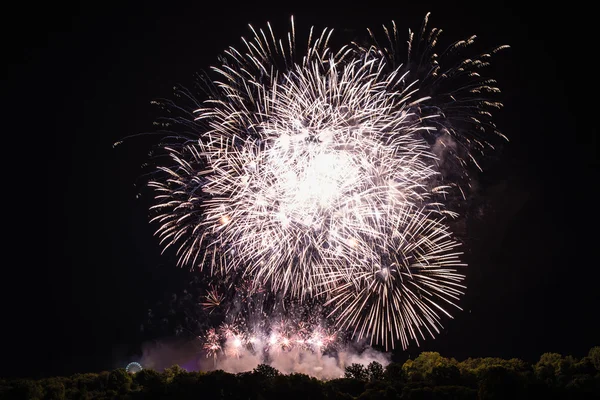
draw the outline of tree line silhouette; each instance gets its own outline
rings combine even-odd
[[[261,364],[252,371],[234,374],[219,370],[208,372],[188,372],[176,365],[159,372],[147,369],[131,374],[122,369],[97,373],[76,374],[69,377],[56,377],[37,380],[27,379],[0,379],[0,399],[56,400],[61,399],[176,399],[303,400],[307,399],[324,400],[451,399],[455,400],[470,399],[600,399],[600,345],[590,349],[588,355],[580,359],[555,353],[544,353],[534,365],[518,359],[484,358],[469,358],[463,361],[442,357],[438,352],[423,352],[417,358],[401,363],[391,363],[384,367],[375,361],[368,365],[354,364],[347,366],[343,377],[324,381],[299,373],[284,375],[269,365]]]

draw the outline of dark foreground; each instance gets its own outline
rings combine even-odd
[[[187,372],[177,366],[170,367],[161,373],[148,369],[129,375],[123,368],[109,372],[78,374],[68,377],[58,377],[39,380],[20,379],[0,380],[0,399],[234,399],[247,400],[344,399],[474,399],[600,399],[600,346],[591,349],[588,356],[579,359],[554,353],[544,353],[536,364],[530,364],[518,359],[480,358],[461,361],[445,358],[434,352],[424,352],[415,359],[401,363],[391,363],[385,368],[373,361],[367,368],[356,363],[347,367],[344,377],[323,382],[302,374],[283,375],[270,366],[260,365],[251,372],[232,374],[221,371],[205,372]]]

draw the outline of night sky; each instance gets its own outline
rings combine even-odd
[[[5,242],[2,275],[0,376],[50,376],[116,368],[140,346],[139,328],[147,310],[166,292],[177,290],[187,273],[176,268],[171,252],[163,255],[147,219],[148,195],[137,200],[142,165],[153,142],[149,137],[128,140],[115,149],[113,143],[129,135],[149,131],[158,112],[149,101],[171,95],[173,84],[191,85],[195,73],[208,68],[228,45],[240,47],[240,36],[249,36],[248,23],[262,27],[268,20],[283,31],[293,13],[298,29],[334,27],[340,38],[354,39],[394,18],[401,30],[418,29],[427,10],[432,12],[431,25],[444,29],[443,39],[456,40],[475,33],[485,45],[511,44],[512,49],[497,55],[490,73],[498,79],[505,108],[496,115],[497,126],[511,139],[480,180],[486,202],[483,214],[469,219],[467,252],[469,289],[454,320],[445,321],[446,330],[435,340],[426,340],[421,348],[395,354],[400,359],[427,349],[461,359],[471,356],[519,357],[531,362],[550,351],[581,357],[600,342],[598,263],[598,170],[596,114],[597,66],[592,60],[590,12],[569,1],[570,9],[522,8],[523,1],[504,5],[500,2],[423,4],[404,1],[334,4],[329,2],[243,6],[230,2],[161,2],[109,2],[39,6],[25,4],[4,10],[2,54],[8,55],[8,72],[3,73],[3,150],[5,157],[4,213],[10,222],[4,226]]]

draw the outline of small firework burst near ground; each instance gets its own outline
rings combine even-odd
[[[462,56],[475,37],[438,48],[440,30],[427,28],[427,17],[418,35],[409,32],[408,48],[400,52],[401,39],[394,23],[384,28],[381,40],[369,30],[369,45],[352,43],[336,49],[329,46],[332,30],[310,31],[305,51],[298,53],[293,19],[288,35],[277,39],[269,24],[265,30],[251,29],[254,37],[243,40],[243,49],[228,48],[213,71],[215,77],[205,82],[207,94],[203,99],[187,90],[177,90],[178,101],[159,101],[169,115],[161,121],[166,136],[159,146],[158,166],[149,183],[156,193],[152,219],[164,248],[174,248],[180,263],[222,280],[245,282],[249,292],[267,291],[277,298],[301,302],[320,301],[333,329],[387,347],[402,346],[439,333],[443,316],[449,317],[464,290],[459,246],[446,221],[458,217],[452,205],[468,196],[471,169],[479,167],[478,160],[486,149],[492,149],[494,137],[504,138],[493,125],[491,111],[502,105],[489,97],[498,91],[494,81],[481,74],[491,55],[504,46],[478,56]],[[206,344],[209,355],[224,350],[234,355],[236,345],[223,350],[217,331],[209,331]],[[213,290],[206,296],[205,307],[218,308],[226,297]],[[239,336],[240,346],[250,339]]]

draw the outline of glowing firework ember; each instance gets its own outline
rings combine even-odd
[[[441,315],[450,315],[446,308],[454,305],[462,293],[459,252],[444,219],[458,215],[443,204],[468,182],[468,163],[478,166],[475,156],[487,146],[486,132],[497,133],[489,109],[500,106],[482,95],[498,91],[492,80],[482,78],[477,70],[486,65],[489,54],[459,60],[445,67],[443,63],[472,43],[474,38],[457,42],[438,55],[435,50],[440,30],[427,30],[426,23],[416,40],[411,32],[407,63],[398,63],[396,26],[385,30],[390,47],[372,46],[347,45],[336,51],[328,46],[331,30],[309,36],[307,51],[297,58],[293,20],[292,29],[285,41],[277,40],[271,29],[255,31],[253,39],[244,41],[244,51],[229,48],[215,71],[218,75],[208,99],[200,105],[189,92],[179,92],[194,105],[167,104],[170,110],[182,114],[168,119],[172,141],[161,145],[172,163],[161,167],[149,185],[156,191],[153,220],[164,247],[176,246],[179,263],[205,270],[216,276],[241,276],[256,292],[266,289],[288,299],[323,301],[337,329],[348,329],[356,338],[370,337],[371,342],[394,346],[399,340],[404,348],[411,341],[439,331]],[[321,333],[310,336],[273,331],[265,343],[286,350],[294,345],[327,347],[331,336]],[[225,350],[232,356],[251,339],[230,330],[224,333],[231,340]],[[203,305],[208,308],[218,307],[224,298],[211,288]],[[209,355],[222,350],[214,330],[206,342]]]

